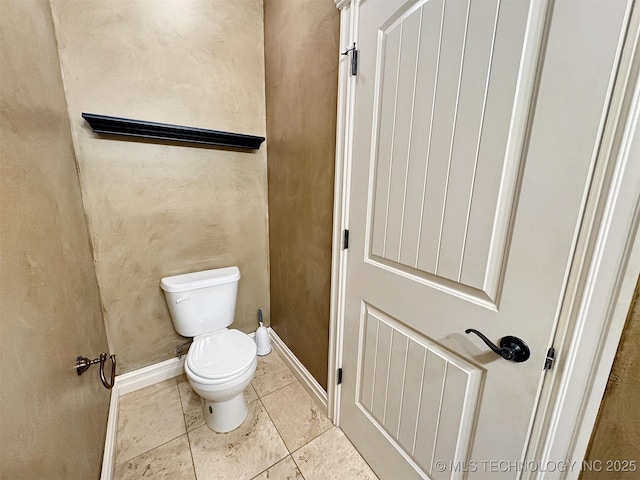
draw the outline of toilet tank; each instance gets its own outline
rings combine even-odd
[[[160,284],[165,293],[165,297],[176,330],[181,336],[192,337],[227,327],[233,323],[235,311],[238,282],[240,278],[240,271],[236,266],[184,274],[162,278]]]

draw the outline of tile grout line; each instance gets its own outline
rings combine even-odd
[[[270,414],[266,406],[262,400],[262,398],[266,397],[292,385],[298,383],[309,397],[313,405],[318,409],[318,406],[311,395],[309,393],[304,386],[293,373],[289,367],[285,363],[285,366],[294,377],[293,381],[274,390],[262,396],[258,395],[258,397],[261,401],[262,405],[279,435],[290,455],[294,454],[293,453],[317,438],[330,429],[335,426],[331,421],[331,427],[327,430],[321,432],[314,437],[310,439],[302,445],[293,451],[290,451],[283,437],[274,420]],[[322,412],[321,413],[326,416],[326,413]]]
[[[296,463],[291,454],[289,454],[272,465],[259,473],[255,476],[250,479],[250,480],[254,480],[266,472],[271,468],[276,465],[290,457],[303,480],[305,480],[305,479],[297,464]]]
[[[280,390],[287,387],[288,386],[295,382],[300,382],[296,379],[298,378],[293,377],[295,378],[289,383],[285,385],[283,385],[279,387],[274,390],[269,392],[262,395],[258,394],[257,390],[254,386],[254,390],[256,390],[256,393],[258,396],[258,398],[262,398],[267,396]]]
[[[260,395],[255,387],[254,388],[263,408],[277,432],[279,437],[287,449],[288,455],[274,463],[254,477],[254,479],[261,475],[277,464],[289,457],[291,458],[298,472],[303,480],[305,480],[305,478],[292,453],[294,453],[326,432],[322,432],[318,435],[293,451],[290,450],[277,426],[263,401],[263,398],[292,385],[297,382],[302,386],[299,380],[295,376],[289,367],[285,363],[285,366],[290,373],[295,377],[291,382],[263,395]]]
[[[287,458],[287,457],[291,457],[295,465],[295,459],[294,461],[288,446],[285,441],[268,411],[260,396],[256,400],[260,402],[271,423],[274,427],[280,439],[285,446],[288,454],[284,457],[278,460],[253,477],[252,476],[252,480],[258,477],[267,471],[271,468]],[[296,468],[300,469],[296,465]]]
[[[332,423],[328,430],[322,431],[299,447],[292,451],[289,448],[285,441],[269,411],[264,403],[261,398],[259,398],[266,412],[284,444],[288,451],[290,456],[301,448],[310,443],[314,440],[330,430],[335,427]],[[295,381],[265,396],[265,397],[285,388],[292,385],[297,382],[302,387],[304,391],[308,394],[304,388],[297,379]],[[311,397],[309,396],[312,403],[317,409],[317,406]]]
[[[199,480],[197,474],[195,467],[195,462],[193,457],[193,453],[192,449],[191,440],[189,433],[189,428],[187,424],[185,409],[184,403],[183,401],[182,394],[178,385],[181,382],[176,382],[176,386],[178,390],[178,393],[180,401],[185,429],[187,440],[189,447],[189,453],[191,460],[191,464],[194,475],[195,480]]]
[[[311,443],[325,434],[326,434],[334,428],[337,428],[341,430],[339,426],[332,425],[332,427],[325,431],[320,434],[313,439],[298,448],[293,452],[292,451],[290,455],[296,466],[301,475],[304,479],[304,475],[300,466],[293,455],[296,452],[300,450]]]
[[[285,441],[269,411],[266,406],[262,400],[262,398],[258,398],[261,402],[262,405],[270,420],[277,432],[280,438],[283,442],[290,456],[295,452],[302,448],[334,427],[336,425],[332,425],[329,429],[319,433],[319,434],[309,440],[299,447],[293,450],[290,450]]]
[[[174,386],[178,385],[177,378],[180,376],[178,376],[165,380],[163,380],[155,384],[150,385],[140,390],[130,392],[126,394],[121,396],[119,400],[119,409],[123,403],[126,404],[132,402],[137,402],[137,401],[148,397],[162,391],[169,389]],[[168,382],[170,380],[174,380],[174,384],[158,390],[142,395],[138,396],[132,400],[126,398],[128,397],[142,391],[143,390],[154,386],[164,382]]]
[[[116,467],[125,463],[130,462],[137,458],[150,452],[175,440],[188,433],[185,425],[185,433],[172,438],[149,449],[135,456],[130,459],[125,460],[116,464],[114,460],[114,471]],[[148,395],[145,395],[139,398],[135,399],[134,403],[147,397],[165,390],[168,390],[173,387],[177,388],[178,393],[178,397],[180,401],[181,408],[182,410],[182,402],[177,384],[172,386],[158,391]],[[119,414],[121,413],[122,403],[118,407],[119,412],[117,413]],[[119,434],[119,430],[116,434],[116,444],[117,442],[117,437]],[[114,456],[117,457],[117,450]],[[184,410],[183,412],[183,422],[184,420]]]
[[[146,451],[141,453],[130,459],[124,461],[117,464],[114,464],[114,468],[126,463],[131,462],[136,459],[151,452],[156,449],[166,445],[178,439],[187,434],[181,434],[156,446]]]
[[[366,460],[357,449],[343,431],[341,427],[334,425],[329,429],[327,430],[297,449],[291,453],[291,456],[302,476],[302,472],[299,465],[297,463],[295,457],[293,457],[293,454],[324,435],[328,433],[335,428],[339,430],[344,436],[347,442],[352,446],[359,458],[361,458],[364,463],[368,466],[371,471],[375,476],[375,478],[379,478]]]
[[[288,453],[288,455],[291,455],[291,452],[284,439],[280,431],[276,425],[267,408],[262,400],[262,398],[258,397],[258,399],[260,402],[269,420],[274,427],[280,439],[285,446],[286,449]],[[264,470],[266,470],[277,463],[283,459],[281,459]]]

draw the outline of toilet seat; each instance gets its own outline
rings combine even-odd
[[[223,329],[212,333],[203,335],[195,339],[188,352],[185,365],[194,374],[205,382],[228,381],[244,373],[256,360],[256,344],[249,336],[240,331]]]

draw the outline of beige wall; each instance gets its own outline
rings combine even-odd
[[[0,4],[0,277],[0,443],[0,479],[99,479],[110,394],[100,383],[96,367],[78,378],[73,366],[77,355],[95,356],[108,349],[78,182],[51,16],[48,2],[44,0],[3,0]]]
[[[339,29],[339,13],[332,0],[306,0],[302,1],[268,0],[265,4],[265,40],[269,189],[271,295],[272,327],[320,384],[326,389],[327,381],[333,191],[337,92],[337,76]]]
[[[118,355],[121,373],[173,357],[175,346],[184,340],[175,333],[158,281],[164,276],[237,264],[241,271],[235,327],[248,332],[257,328],[256,309],[261,306],[269,319],[269,302],[266,149],[265,145],[256,153],[130,141],[97,137],[80,115],[86,112],[265,136],[263,17],[261,0],[195,0],[187,2],[171,0],[136,0],[97,2],[82,0],[51,0],[78,167],[110,347]]]
[[[612,479],[638,479],[638,472],[625,472],[607,471],[607,461],[636,461],[636,469],[640,469],[640,369],[640,294],[640,279],[635,290],[632,302],[601,406],[585,460],[591,462],[602,461],[602,470],[585,470],[581,476],[581,480]]]

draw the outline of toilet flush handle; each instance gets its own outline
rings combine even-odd
[[[190,293],[179,298],[174,302],[177,304],[178,304],[184,301],[192,299]]]

